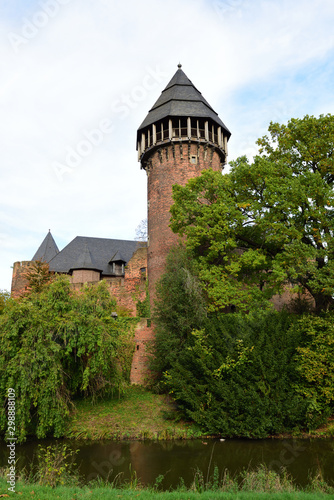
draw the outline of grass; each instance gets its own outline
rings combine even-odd
[[[131,386],[126,389],[124,394],[119,397],[118,393],[110,400],[93,403],[87,400],[75,402],[75,409],[65,437],[73,439],[82,439],[93,440],[110,439],[165,440],[201,438],[205,437],[197,426],[190,422],[177,421],[178,417],[171,400],[167,396],[155,394],[140,386]],[[334,438],[334,420],[332,416],[327,423],[317,430],[306,432],[297,431],[292,434],[285,434],[269,437],[284,438],[291,437],[308,438],[312,437],[321,438]]]
[[[226,470],[222,475],[216,468],[210,480],[205,481],[202,473],[196,472],[191,486],[187,489],[180,480],[180,487],[172,491],[163,492],[159,491],[159,483],[151,487],[143,488],[134,473],[129,481],[120,487],[115,484],[105,484],[100,481],[86,486],[80,487],[71,483],[64,485],[60,482],[62,478],[57,476],[57,485],[52,487],[53,479],[50,483],[50,471],[46,470],[35,479],[28,480],[23,477],[17,481],[14,494],[18,494],[23,498],[35,498],[39,500],[58,499],[64,500],[85,499],[136,499],[149,500],[156,499],[167,500],[218,499],[263,500],[267,499],[286,500],[324,500],[334,498],[334,489],[325,484],[320,476],[314,477],[307,490],[297,490],[293,483],[287,474],[280,475],[263,466],[259,466],[256,470],[247,470],[240,474],[238,478],[232,478]],[[0,497],[9,496],[14,493],[7,494],[7,486],[4,471],[0,481]],[[53,473],[57,471],[51,467]],[[64,477],[68,477],[64,471]]]
[[[157,440],[180,439],[188,439],[202,437],[202,434],[194,424],[175,420],[177,415],[168,397],[152,393],[139,386],[130,386],[123,395],[106,401],[102,401],[94,404],[88,401],[79,401],[75,404],[76,408],[65,436],[69,438],[98,440],[105,439],[138,439],[142,440],[149,439]]]
[[[216,499],[223,500],[326,500],[334,497],[334,495],[328,495],[321,493],[295,492],[280,492],[276,493],[250,492],[243,491],[239,492],[218,492],[208,491],[203,493],[179,491],[169,492],[160,492],[145,490],[135,490],[113,489],[109,487],[89,488],[65,487],[59,487],[54,489],[44,486],[25,485],[17,484],[16,493],[22,498],[29,499],[47,500],[51,499],[72,500],[76,499],[99,500],[115,499],[142,500],[210,500]],[[6,494],[7,490],[1,481],[0,484],[0,494]]]

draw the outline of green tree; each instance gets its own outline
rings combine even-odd
[[[6,290],[0,290],[0,315],[4,312],[6,305],[10,297],[10,292],[9,292]]]
[[[333,307],[334,269],[334,154],[334,117],[329,115],[318,117],[306,116],[302,119],[291,119],[286,126],[271,122],[268,135],[258,140],[259,152],[251,164],[245,156],[231,163],[231,171],[224,175],[211,171],[204,171],[200,177],[190,180],[185,187],[173,186],[174,204],[171,209],[171,227],[173,231],[186,236],[186,245],[197,262],[199,276],[205,285],[212,309],[220,309],[232,304],[246,310],[251,304],[268,305],[268,299],[288,285],[293,285],[292,291],[304,293],[306,291],[314,301],[316,313]]]
[[[30,434],[34,434],[40,439],[51,433],[58,438],[64,431],[74,397],[94,397],[112,394],[113,388],[121,388],[129,379],[130,367],[134,345],[131,328],[132,322],[124,318],[116,320],[111,315],[115,307],[115,302],[110,296],[105,282],[101,281],[95,286],[86,286],[78,293],[71,291],[68,279],[58,275],[50,284],[43,287],[41,292],[32,292],[19,299],[10,301],[5,311],[0,317],[0,392],[1,400],[6,403],[8,388],[14,389],[16,396],[16,411],[17,437],[22,441]],[[5,432],[7,428],[6,405],[2,403],[0,413],[0,430]]]
[[[49,266],[47,263],[40,260],[36,260],[38,261],[33,261],[23,275],[27,279],[28,283],[27,289],[28,293],[33,292],[40,292],[46,284],[52,280],[52,276],[49,271]]]
[[[206,301],[200,284],[195,271],[195,263],[189,256],[184,247],[180,245],[172,249],[167,257],[166,270],[157,285],[157,297],[153,313],[155,332],[154,355],[151,360],[151,369],[158,374],[171,367],[180,353],[184,348],[191,333],[194,328],[201,328],[206,317]]]

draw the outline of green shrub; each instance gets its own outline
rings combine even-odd
[[[199,424],[205,432],[230,436],[254,437],[259,438],[293,429],[304,424],[306,407],[305,399],[295,388],[300,380],[296,362],[296,349],[300,342],[301,334],[299,330],[291,331],[290,326],[296,317],[285,313],[270,312],[253,315],[223,314],[208,318],[205,329],[193,331],[191,339],[172,367],[165,372],[164,379],[169,391],[184,414]]]
[[[301,377],[301,381],[297,389],[299,393],[303,395],[307,403],[307,422],[309,427],[319,426],[332,412],[334,400],[334,318],[333,313],[328,313],[321,316],[307,315],[303,316],[293,327],[293,331],[302,336],[302,342],[297,348],[298,353],[297,357],[298,371]]]
[[[78,450],[72,450],[65,444],[55,444],[57,445],[44,447],[40,445],[38,446],[37,459],[37,471],[33,477],[33,480],[39,485],[45,485],[53,488],[60,485],[79,485],[79,473],[77,465],[75,462],[75,456]]]

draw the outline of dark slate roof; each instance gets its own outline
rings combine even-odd
[[[110,262],[126,262],[126,260],[123,256],[118,250],[115,255],[111,258]]]
[[[88,248],[87,243],[85,243],[84,248],[80,255],[78,257],[75,263],[71,266],[71,270],[80,269],[93,269],[99,271],[103,271],[98,266],[96,262]]]
[[[140,126],[138,132],[144,128],[164,118],[174,116],[204,118],[210,118],[225,130],[230,137],[231,133],[221,120],[217,114],[181,69],[181,64],[179,68],[171,80],[163,91],[161,95],[149,112],[147,116]]]
[[[49,263],[52,258],[56,256],[59,252],[59,250],[54,240],[50,231],[49,231],[38,249],[32,259],[32,261],[36,261],[39,260],[44,262]]]
[[[104,275],[112,274],[112,267],[111,260],[118,252],[127,264],[136,249],[143,244],[136,241],[86,237],[77,236],[61,251],[53,258],[49,264],[51,271],[63,273],[67,273],[71,270],[76,269],[83,268],[82,265],[88,265],[84,268],[100,270]]]

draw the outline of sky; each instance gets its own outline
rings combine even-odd
[[[282,123],[307,115],[334,114],[334,0],[167,0],[0,0],[0,289],[10,290],[13,262],[31,259],[50,228],[60,250],[76,236],[84,236],[133,240],[137,226],[146,216],[146,175],[138,162],[136,147],[136,131],[180,64],[184,72],[214,109],[231,132],[228,162],[244,154],[250,158],[257,153],[256,139],[265,134],[271,121]]]

